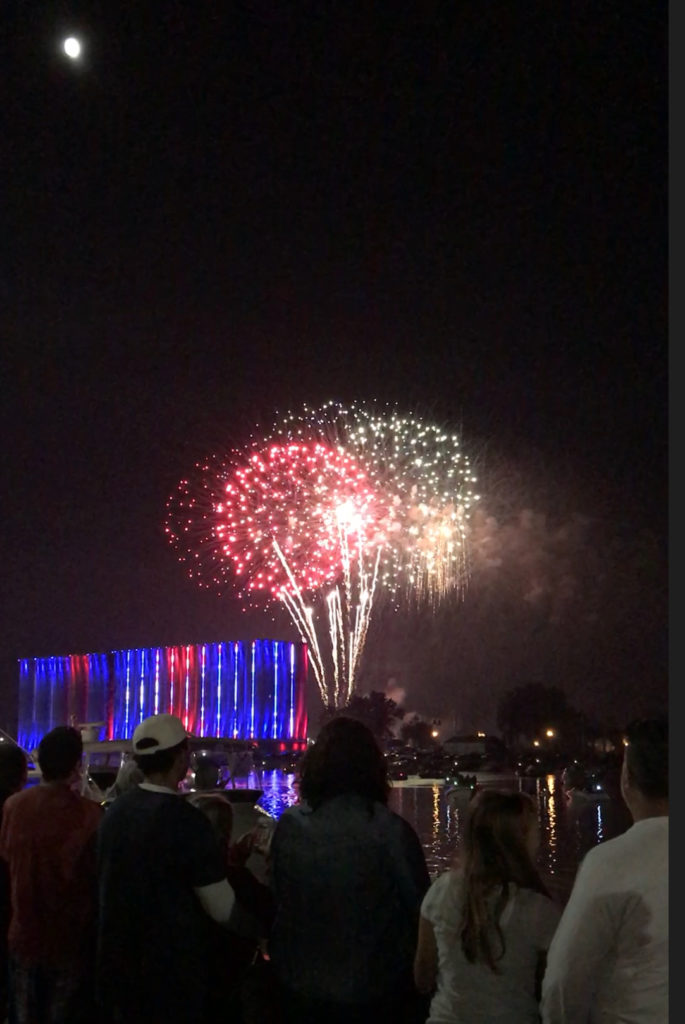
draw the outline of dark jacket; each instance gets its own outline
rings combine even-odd
[[[420,907],[430,880],[420,840],[407,821],[380,803],[371,803],[355,795],[344,795],[328,800],[313,812],[302,804],[285,811],[277,824],[271,848],[271,867],[276,909],[269,950],[279,980],[290,990],[307,998],[346,1004],[370,1003],[410,986]]]

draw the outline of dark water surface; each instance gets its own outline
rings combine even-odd
[[[575,807],[569,806],[562,791],[558,775],[550,775],[535,779],[519,779],[513,776],[499,780],[480,780],[481,784],[509,789],[524,789],[536,798],[540,828],[539,867],[552,894],[563,904],[568,898],[577,868],[585,853],[593,846],[622,833],[631,823],[630,816],[620,797],[617,786],[608,786],[609,799]],[[449,866],[461,840],[465,810],[452,809],[443,797],[441,781],[411,779],[394,783],[389,805],[404,817],[415,829],[422,843],[431,877],[435,877]],[[297,800],[293,776],[274,771],[262,773],[260,778],[252,777],[248,784],[257,786],[265,792],[258,804],[275,817]]]
[[[592,846],[621,833],[630,825],[631,819],[618,793],[613,794],[609,800],[585,804],[578,808],[569,807],[557,776],[551,775],[538,779],[513,779],[501,788],[521,788],[536,798],[540,828],[540,845],[538,855],[538,866],[551,893],[563,904],[568,899],[577,868],[584,855]],[[422,843],[431,877],[448,868],[461,840],[465,810],[452,810],[443,796],[441,782],[427,786],[394,788],[390,804],[413,825]]]

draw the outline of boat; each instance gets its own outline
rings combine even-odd
[[[607,801],[611,799],[602,779],[598,773],[584,767],[578,763],[574,763],[563,770],[561,777],[561,788],[567,805],[573,808],[579,808],[586,805]]]
[[[263,795],[263,789],[235,783],[239,779],[247,781],[253,770],[252,753],[255,746],[254,742],[224,738],[204,738],[190,736],[191,762],[188,773],[178,789],[185,795],[196,792],[219,792],[233,805],[241,805],[237,815],[247,828],[250,822],[261,821],[265,812],[256,804]],[[120,770],[133,756],[131,739],[99,740],[93,738],[96,728],[103,723],[87,723],[89,731],[84,733],[81,787],[81,794],[106,806],[113,798],[113,788]],[[36,751],[24,751],[27,759],[27,786],[37,785],[42,779]],[[7,742],[20,746],[12,736],[0,728],[0,742]]]
[[[466,775],[458,772],[445,778],[443,786],[443,794],[444,798],[452,808],[456,809],[465,808],[471,800],[476,792],[480,788],[475,775]]]

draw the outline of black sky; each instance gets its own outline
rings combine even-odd
[[[166,545],[162,530],[166,497],[199,455],[243,441],[257,422],[270,423],[277,411],[330,399],[389,401],[460,428],[484,467],[490,521],[481,520],[473,582],[463,604],[432,618],[390,618],[369,649],[368,685],[394,679],[419,711],[453,708],[465,727],[487,719],[503,688],[533,678],[560,685],[589,713],[623,720],[666,701],[667,283],[667,5],[652,2],[545,4],[299,2],[6,2],[0,28],[3,79],[0,315],[3,394],[3,723],[13,725],[18,657],[292,632],[268,615],[241,617],[236,604],[196,591]],[[86,57],[75,66],[60,55],[59,41],[71,32],[84,35]]]

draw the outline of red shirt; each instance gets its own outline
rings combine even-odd
[[[93,943],[97,898],[95,846],[97,829],[103,813],[98,804],[75,793],[64,783],[43,783],[14,794],[5,803],[0,834],[0,854],[9,864],[12,913],[9,932],[9,952],[24,965],[44,965],[62,968],[77,966]]]

